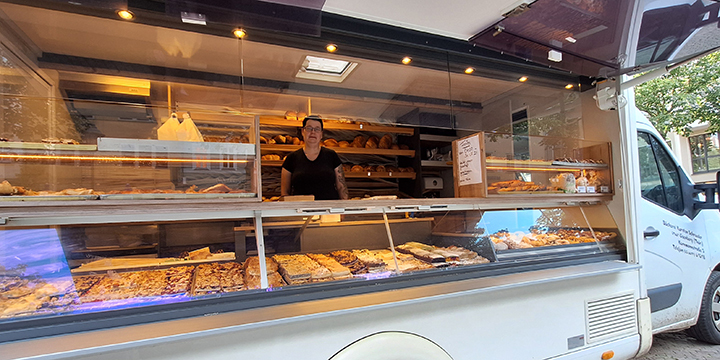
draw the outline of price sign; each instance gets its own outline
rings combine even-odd
[[[482,174],[480,154],[480,145],[478,136],[474,136],[457,141],[458,160],[458,182],[459,186],[482,183]]]

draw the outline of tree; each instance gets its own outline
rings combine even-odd
[[[635,87],[636,106],[648,115],[650,120],[663,136],[672,131],[686,136],[690,134],[690,125],[697,121],[703,123],[707,122],[710,126],[709,131],[720,131],[720,52],[716,52],[702,58],[674,69],[661,77]]]

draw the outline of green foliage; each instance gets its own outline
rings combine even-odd
[[[696,121],[710,123],[710,131],[720,131],[720,52],[716,52],[702,58],[674,69],[664,76],[635,87],[635,97],[636,107],[647,114],[650,120],[665,137],[669,131],[673,131],[687,136],[690,132],[690,125]]]

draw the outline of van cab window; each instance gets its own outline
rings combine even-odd
[[[683,213],[683,202],[679,176],[676,164],[654,136],[643,132],[638,132],[639,159],[642,196],[646,199],[656,203],[674,212],[679,213]]]

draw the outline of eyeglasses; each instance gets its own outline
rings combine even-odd
[[[319,127],[315,127],[307,126],[303,128],[308,132],[312,132],[319,133],[323,131],[323,129]]]

